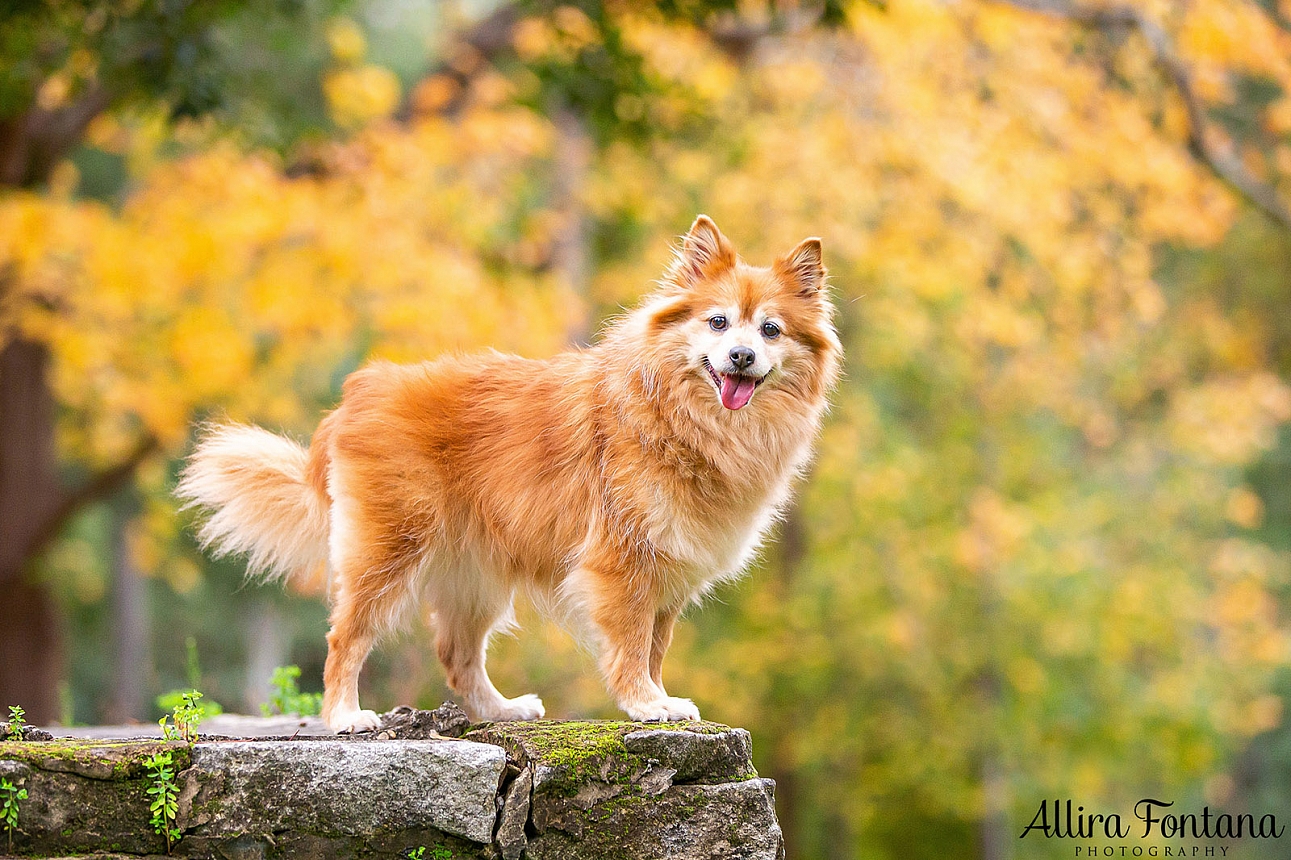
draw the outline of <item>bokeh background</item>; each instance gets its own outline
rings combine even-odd
[[[321,689],[326,607],[315,592],[243,584],[241,564],[204,559],[170,493],[196,423],[211,416],[251,421],[306,439],[347,373],[375,355],[407,361],[490,346],[539,357],[594,338],[597,325],[648,290],[696,212],[711,214],[748,260],[764,263],[811,234],[824,238],[847,365],[810,479],[755,570],[684,621],[666,667],[672,691],[694,697],[706,717],[752,729],[760,771],[778,780],[778,806],[792,858],[1071,857],[1074,841],[1017,838],[1045,798],[1126,815],[1141,796],[1291,820],[1291,580],[1291,4],[1278,0],[862,0],[634,3],[395,0],[7,0],[0,13],[0,704],[21,703],[35,722],[155,720],[157,694],[194,684],[227,709],[256,712],[274,666],[300,664],[304,689]],[[496,643],[490,662],[504,692],[539,691],[554,717],[614,717],[590,655],[523,607],[524,632]],[[367,705],[436,704],[448,696],[424,628],[416,625],[380,649],[363,676]],[[1245,857],[1291,857],[1291,836],[1237,847]]]

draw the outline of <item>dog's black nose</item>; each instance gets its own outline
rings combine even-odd
[[[729,354],[730,360],[737,370],[743,371],[749,368],[756,360],[756,356],[754,352],[751,348],[744,346],[737,346],[732,348]]]

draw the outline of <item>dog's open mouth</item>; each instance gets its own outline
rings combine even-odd
[[[737,374],[716,372],[706,357],[703,360],[703,365],[716,389],[723,406],[730,410],[739,410],[748,404],[752,397],[756,388],[765,381],[766,376],[758,377]]]

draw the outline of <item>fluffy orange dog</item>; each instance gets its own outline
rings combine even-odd
[[[606,331],[599,345],[541,361],[491,353],[404,366],[377,361],[348,378],[340,406],[322,421],[308,449],[256,427],[210,427],[195,450],[178,486],[178,495],[213,512],[200,531],[202,543],[220,553],[248,553],[250,570],[281,577],[329,563],[333,605],[325,671],[324,720],[337,733],[373,729],[379,720],[359,705],[357,676],[376,639],[422,600],[433,609],[437,651],[451,686],[479,720],[540,719],[545,708],[534,694],[506,699],[494,687],[485,669],[487,639],[512,621],[512,595],[519,587],[590,622],[601,638],[603,674],[621,709],[636,720],[699,719],[693,702],[666,694],[660,673],[675,621],[686,604],[746,567],[807,460],[841,362],[818,239],[807,239],[767,269],[746,265],[710,219],[698,217],[656,292]]]

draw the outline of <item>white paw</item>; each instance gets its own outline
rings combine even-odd
[[[371,731],[378,729],[380,725],[380,719],[374,711],[368,710],[353,710],[351,711],[339,711],[332,714],[327,720],[328,727],[337,734],[347,734]]]
[[[700,714],[697,708],[690,699],[667,696],[638,705],[625,706],[624,709],[630,718],[637,721],[655,722],[662,721],[700,720]]]
[[[511,699],[502,699],[496,702],[476,709],[479,717],[482,721],[520,721],[541,719],[545,714],[545,708],[541,699],[533,694],[527,694]]]

